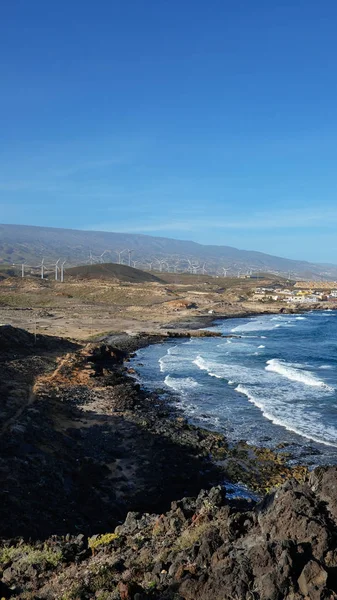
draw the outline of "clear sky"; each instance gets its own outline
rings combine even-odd
[[[0,0],[0,222],[145,233],[258,250],[287,257],[337,263],[337,0],[124,0]]]

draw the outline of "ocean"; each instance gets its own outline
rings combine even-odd
[[[337,463],[337,311],[313,311],[299,315],[267,315],[217,321],[211,329],[233,337],[196,338],[166,341],[140,350],[133,362],[142,384],[148,390],[160,389],[161,394],[169,393],[188,419],[198,425],[224,433],[230,442],[244,440],[251,444],[289,452],[293,463],[301,462],[312,466]]]

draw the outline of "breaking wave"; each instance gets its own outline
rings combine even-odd
[[[321,380],[316,377],[311,373],[307,371],[300,369],[292,363],[288,363],[284,361],[277,359],[272,359],[267,361],[267,366],[264,368],[268,371],[271,371],[277,373],[282,376],[292,381],[296,381],[305,385],[310,386],[322,388],[328,391],[334,391],[334,389]]]
[[[234,390],[246,396],[250,402],[262,411],[263,416],[274,424],[281,426],[289,431],[313,441],[328,446],[337,447],[337,430],[333,427],[327,427],[319,422],[319,415],[313,413],[309,414],[300,409],[293,406],[293,403],[279,402],[271,401],[266,398],[255,395],[243,385],[239,384]]]

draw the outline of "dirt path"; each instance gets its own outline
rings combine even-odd
[[[51,374],[43,374],[38,376],[35,381],[34,384],[29,386],[27,392],[27,398],[11,417],[5,420],[0,429],[0,437],[4,435],[20,418],[27,408],[34,404],[38,396],[48,385],[53,383],[57,378],[64,365],[68,363],[71,355],[72,354],[68,353],[59,361],[58,365]],[[49,358],[58,356],[54,353],[52,353],[48,355]],[[11,364],[22,361],[22,359],[17,359],[11,362]]]

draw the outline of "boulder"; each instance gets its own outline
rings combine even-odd
[[[337,467],[319,467],[312,472],[309,479],[309,484],[313,492],[318,495],[323,502],[326,503],[329,514],[337,527]]]
[[[300,485],[292,480],[285,484],[275,492],[267,496],[256,508],[258,519],[262,534],[276,541],[292,540],[299,544],[310,544],[312,554],[316,559],[321,560],[328,549],[331,538],[330,523],[326,515],[322,510],[321,503],[307,485]]]
[[[312,600],[321,600],[323,591],[326,586],[328,575],[326,571],[317,561],[311,560],[305,566],[298,580],[298,584],[299,588],[303,595],[308,597]]]

